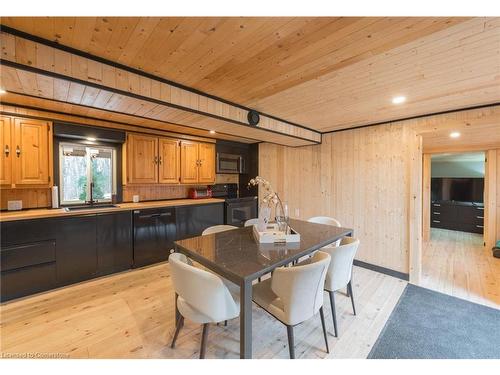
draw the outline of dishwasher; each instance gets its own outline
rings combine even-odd
[[[133,263],[134,267],[139,267],[167,260],[173,246],[173,242],[176,238],[176,229],[175,208],[161,208],[155,209],[134,210],[133,218],[134,238],[134,250]]]

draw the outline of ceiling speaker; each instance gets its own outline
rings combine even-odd
[[[247,118],[250,125],[256,125],[259,123],[260,117],[259,113],[258,112],[254,110],[250,110],[248,113]]]

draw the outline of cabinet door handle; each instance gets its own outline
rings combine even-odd
[[[437,220],[433,220],[434,223],[439,223],[441,222]]]
[[[155,164],[159,163],[158,162],[158,157],[155,156],[153,162]]]
[[[162,163],[162,157],[160,156],[158,160],[159,165],[163,164]]]
[[[21,151],[20,147],[18,146],[16,146],[16,151],[17,157],[20,157]]]
[[[4,152],[7,158],[9,156],[10,152],[10,150],[9,145],[5,145]]]
[[[480,228],[484,228],[483,225],[476,225],[476,227]]]
[[[484,207],[475,207],[479,210],[484,210]]]
[[[484,217],[482,216],[476,216],[476,218],[480,219],[484,219]]]
[[[433,204],[434,206],[438,207],[442,206],[439,204]]]
[[[440,215],[440,212],[433,212],[433,214],[438,215]]]

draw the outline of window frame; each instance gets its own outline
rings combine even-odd
[[[89,204],[91,203],[87,201],[69,202],[63,200],[62,173],[62,149],[61,145],[73,145],[81,147],[109,148],[112,152],[112,184],[111,199],[99,199],[97,203],[102,203],[111,202],[118,203],[122,202],[122,172],[121,168],[122,162],[122,144],[118,143],[95,141],[88,141],[80,139],[65,137],[54,137],[54,182],[57,182],[59,189],[58,199],[61,207]],[[89,198],[90,183],[87,183],[87,198]],[[86,171],[90,171],[88,167]]]

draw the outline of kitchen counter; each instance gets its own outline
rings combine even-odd
[[[68,216],[73,216],[89,214],[124,211],[130,211],[140,209],[180,206],[210,204],[213,203],[223,203],[225,199],[210,198],[205,199],[179,199],[133,203],[121,203],[116,205],[116,207],[102,208],[97,209],[93,208],[71,211],[67,212],[63,208],[55,209],[48,208],[36,209],[30,209],[18,211],[6,211],[0,212],[0,222],[4,222],[22,220]]]

